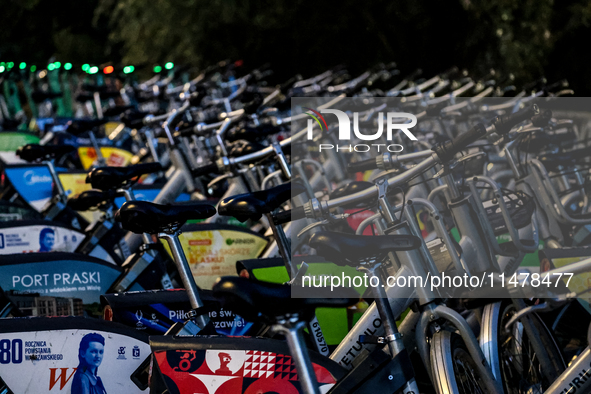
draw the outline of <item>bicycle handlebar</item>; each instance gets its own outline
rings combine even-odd
[[[376,159],[377,158],[369,158],[371,159],[362,160],[357,162],[351,163],[348,164],[348,172],[352,173],[369,171],[377,168]]]
[[[287,223],[292,221],[302,219],[306,217],[305,210],[303,206],[300,206],[284,211],[277,214],[273,216],[273,220],[276,225]]]
[[[542,111],[536,115],[531,118],[532,124],[533,126],[538,127],[543,127],[547,126],[552,117],[552,112],[553,111],[545,109],[547,110]]]
[[[522,122],[531,118],[535,115],[539,114],[539,110],[538,106],[534,104],[532,107],[527,108],[515,113],[510,115],[500,116],[493,122],[493,126],[496,132],[500,135],[504,135],[508,133],[513,127]]]
[[[437,145],[432,149],[437,155],[442,162],[450,161],[457,153],[464,149],[470,144],[485,136],[487,133],[487,129],[481,124],[477,124],[467,132],[463,133],[451,140],[446,141]]]

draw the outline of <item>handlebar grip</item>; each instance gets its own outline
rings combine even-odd
[[[369,159],[363,160],[358,162],[350,163],[348,164],[348,168],[347,168],[349,173],[364,172],[370,170],[372,170],[377,169],[376,158],[371,158]]]
[[[470,144],[485,136],[487,132],[485,127],[479,123],[467,132],[464,133],[458,136],[451,141],[447,141],[440,143],[433,148],[434,151],[442,162],[450,161],[457,153],[464,149]]]
[[[514,126],[538,114],[539,110],[538,106],[534,104],[532,107],[524,109],[520,111],[510,115],[500,116],[495,120],[493,124],[496,132],[500,135],[504,135],[508,133]]]
[[[274,215],[273,220],[276,225],[278,225],[297,220],[305,218],[305,211],[303,206],[299,206],[294,208],[290,210],[284,211]]]
[[[216,173],[220,171],[218,171],[218,167],[216,163],[213,162],[206,165],[192,170],[191,173],[193,177],[198,177],[212,173]]]
[[[552,117],[552,111],[547,109],[542,111],[538,114],[532,117],[531,119],[533,126],[538,127],[542,127],[547,126]]]
[[[120,115],[120,119],[128,128],[135,129],[143,127],[143,120],[145,116],[149,115],[149,113],[145,112],[136,111],[132,109],[130,109],[121,114]]]

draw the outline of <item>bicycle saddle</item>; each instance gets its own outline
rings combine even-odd
[[[231,216],[237,218],[240,222],[244,222],[249,219],[255,221],[261,218],[262,215],[272,212],[293,196],[303,193],[306,189],[296,181],[292,194],[292,183],[288,182],[281,185],[266,190],[242,194],[229,197],[222,200],[218,207],[218,213],[223,216]]]
[[[318,254],[338,265],[346,265],[355,267],[362,261],[372,258],[381,259],[389,252],[406,251],[415,249],[421,246],[421,239],[412,235],[392,235],[374,236],[352,235],[343,233],[324,231],[319,231],[310,236],[309,245],[313,248],[317,250]]]
[[[67,206],[72,209],[78,211],[85,211],[95,207],[98,207],[108,202],[112,202],[116,195],[113,191],[107,191],[107,192],[96,190],[87,190],[69,199],[67,203]]]
[[[86,183],[90,183],[93,188],[105,191],[108,190],[121,188],[130,184],[133,179],[142,175],[155,173],[163,170],[161,164],[157,162],[146,163],[123,167],[103,167],[93,169],[86,178]]]
[[[69,145],[50,145],[28,144],[17,149],[16,154],[22,159],[29,162],[48,160],[54,158],[58,158],[63,156],[76,150],[76,147]]]
[[[67,132],[73,135],[78,135],[91,130],[104,124],[109,121],[106,119],[73,119],[68,122],[66,128]]]
[[[312,318],[316,308],[321,307],[341,308],[353,305],[359,301],[359,295],[355,290],[348,288],[340,288],[329,295],[339,294],[340,298],[326,298],[328,289],[305,287],[305,298],[292,298],[292,290],[297,290],[289,285],[270,283],[250,280],[242,277],[227,276],[219,279],[212,289],[214,297],[218,299],[224,308],[231,310],[247,320],[254,321],[262,321],[268,324],[273,324],[286,315],[298,314],[304,321]]]
[[[200,203],[196,203],[180,205],[162,205],[144,201],[129,201],[124,204],[115,215],[116,221],[120,222],[124,229],[136,233],[146,233],[153,234],[165,231],[172,227],[179,227],[188,220],[195,219],[205,219],[215,215],[216,211],[215,207],[209,204]]]
[[[35,103],[41,103],[46,100],[57,98],[62,96],[63,94],[60,92],[49,92],[38,90],[33,92],[32,91],[31,97]]]

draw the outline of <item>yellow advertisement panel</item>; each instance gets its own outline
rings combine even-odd
[[[91,189],[91,185],[86,183],[87,173],[59,173],[58,176],[63,187],[65,191],[69,193],[69,198],[75,195]]]
[[[267,240],[257,234],[245,231],[238,228],[234,229],[230,226],[203,224],[192,224],[184,227],[179,239],[190,266],[193,275],[198,286],[203,289],[211,289],[218,277],[230,275],[236,276],[236,261],[255,258],[259,256],[267,245]],[[167,250],[169,245],[164,243]]]
[[[112,147],[101,147],[101,152],[106,161],[107,166],[114,166],[121,167],[129,165],[132,158],[133,154],[125,150]],[[81,162],[84,169],[88,170],[97,159],[96,151],[91,147],[79,147],[78,151]]]
[[[62,185],[64,189],[68,194],[69,198],[81,193],[87,190],[91,190],[91,185],[86,183],[87,173],[59,173],[58,176]],[[84,212],[79,212],[82,217],[91,223],[98,219],[102,213],[99,211],[86,211]]]

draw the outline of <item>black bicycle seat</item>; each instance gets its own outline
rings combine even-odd
[[[40,103],[46,100],[54,99],[62,96],[63,94],[60,92],[48,92],[44,91],[39,90],[32,92],[31,97],[35,103]]]
[[[412,235],[394,235],[372,236],[354,235],[342,233],[325,231],[319,231],[310,236],[309,245],[313,248],[317,250],[318,254],[338,265],[358,266],[360,262],[372,258],[378,260],[384,257],[388,252],[405,251],[416,249],[421,246],[421,239]]]
[[[216,211],[215,207],[209,204],[199,203],[195,203],[179,205],[162,205],[144,201],[131,201],[125,203],[115,215],[116,221],[120,222],[124,229],[136,233],[146,233],[153,234],[165,231],[172,227],[180,227],[188,220],[192,220],[205,219],[215,215]]]
[[[108,122],[108,119],[72,119],[67,123],[66,128],[67,132],[73,135],[78,135],[83,133],[94,129]]]
[[[93,208],[102,206],[108,203],[113,201],[116,196],[116,194],[112,191],[87,190],[73,197],[68,200],[67,205],[70,208],[77,211],[85,211]]]
[[[29,162],[48,160],[54,158],[59,158],[76,150],[76,147],[71,145],[50,145],[28,144],[17,149],[16,154],[22,159]]]
[[[237,218],[241,223],[249,219],[256,221],[264,214],[270,213],[279,207],[292,196],[292,183],[288,182],[267,190],[237,195],[226,198],[221,201],[218,208],[218,213],[223,216],[231,216]],[[293,196],[304,193],[305,188],[296,182],[294,185]]]
[[[105,191],[106,190],[117,189],[128,185],[133,179],[145,174],[150,174],[162,171],[163,169],[160,163],[157,162],[132,165],[125,167],[103,167],[93,169],[86,178],[86,183],[90,183],[93,188]]]
[[[302,320],[308,320],[312,318],[316,308],[321,307],[341,308],[353,305],[359,301],[359,295],[355,290],[348,288],[339,288],[329,295],[339,295],[339,298],[327,298],[327,289],[308,287],[303,288],[307,297],[301,298],[292,298],[292,286],[250,280],[242,277],[228,276],[220,279],[213,287],[213,294],[225,308],[231,310],[247,320],[254,321],[262,321],[268,324],[276,323],[281,318],[287,315],[298,314]]]

